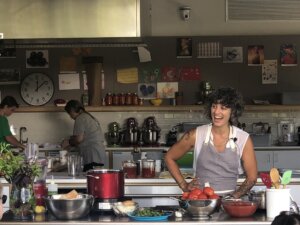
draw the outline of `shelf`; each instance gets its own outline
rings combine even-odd
[[[165,106],[160,106],[87,106],[86,109],[89,112],[198,112],[204,110],[204,105],[191,105]],[[271,112],[279,112],[277,111],[283,112],[300,111],[300,105],[274,105],[271,104],[267,105],[245,105],[245,112],[266,112],[264,111]],[[64,112],[64,107],[48,106],[20,106],[16,111],[16,113],[27,112]]]

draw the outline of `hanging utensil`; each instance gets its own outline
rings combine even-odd
[[[269,174],[267,173],[260,173],[260,177],[263,183],[264,183],[267,188],[271,188],[272,184],[272,182]]]
[[[286,188],[286,186],[289,182],[290,183],[292,175],[292,170],[288,170],[284,172],[282,177],[281,179],[281,183],[283,186],[283,188]]]
[[[270,171],[270,177],[274,187],[276,188],[274,189],[279,189],[280,187],[280,176],[279,172],[277,168],[272,168]]]

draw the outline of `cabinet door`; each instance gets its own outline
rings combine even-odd
[[[275,151],[273,152],[274,156],[274,167],[278,168],[287,169],[300,169],[300,151],[295,150],[293,151],[287,150],[284,150],[280,151]]]
[[[260,172],[263,171],[269,171],[273,166],[273,152],[271,151],[255,151],[257,162],[258,171]]]

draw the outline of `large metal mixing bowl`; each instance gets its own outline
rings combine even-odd
[[[78,219],[88,215],[90,211],[92,208],[94,201],[94,197],[91,195],[85,194],[81,194],[75,199],[56,199],[57,196],[50,196],[46,198],[45,199],[46,205],[48,209],[56,218],[61,219],[67,220],[70,219]]]
[[[182,208],[188,212],[192,217],[206,218],[208,217],[215,212],[215,211],[220,204],[220,200],[218,199],[209,199],[205,200],[181,200],[179,203],[181,208]]]

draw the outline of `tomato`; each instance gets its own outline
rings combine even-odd
[[[210,187],[204,187],[203,192],[208,196],[210,196],[214,194],[214,189]]]
[[[203,192],[202,191],[200,188],[197,188],[193,189],[190,193],[192,194],[199,195]]]
[[[183,192],[181,199],[184,200],[188,199],[189,198],[189,194],[191,193],[187,192]]]
[[[209,199],[219,199],[220,198],[219,195],[215,194],[211,195],[210,194]]]
[[[198,194],[198,199],[208,199],[207,195],[203,193],[202,192],[199,196]]]
[[[193,200],[194,200],[198,199],[198,195],[196,195],[192,193],[190,193],[188,199]]]

